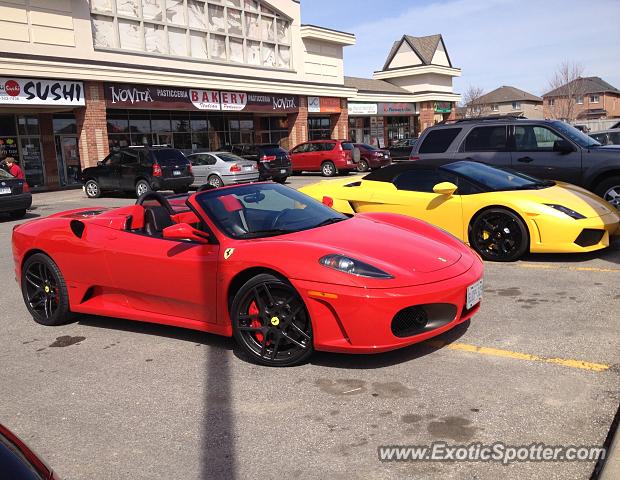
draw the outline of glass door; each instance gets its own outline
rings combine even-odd
[[[78,143],[77,137],[73,136],[56,136],[56,147],[57,157],[60,163],[59,166],[59,171],[60,181],[62,186],[73,185],[80,183],[81,164],[80,161]]]

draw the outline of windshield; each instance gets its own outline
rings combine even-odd
[[[222,160],[226,162],[245,162],[246,160],[241,157],[231,153],[217,153],[217,156]]]
[[[0,178],[9,179],[15,178],[13,176],[6,171],[4,169],[0,168]]]
[[[302,231],[345,220],[348,218],[308,196],[290,188],[276,184],[251,184],[231,188],[211,190],[197,195],[196,200],[223,233],[232,238],[241,239],[262,238]]]
[[[557,129],[560,133],[564,135],[582,147],[587,148],[595,146],[601,146],[601,143],[587,135],[581,131],[570,125],[564,122],[558,121],[552,122],[553,127]]]
[[[463,161],[446,165],[442,168],[458,174],[473,182],[482,186],[491,191],[519,190],[545,188],[555,185],[555,182],[541,180],[519,173],[508,170],[501,169],[475,162]]]

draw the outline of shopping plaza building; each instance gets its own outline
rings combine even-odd
[[[452,78],[460,75],[460,69],[453,67],[441,35],[422,37],[404,36],[395,42],[382,68],[371,79],[344,77],[343,49],[356,43],[354,34],[301,23],[302,14],[299,0],[0,0],[0,160],[10,155],[17,158],[33,188],[58,188],[78,183],[80,169],[94,165],[113,149],[134,145],[168,144],[185,152],[214,151],[241,143],[278,143],[287,149],[309,139],[348,138],[385,147],[399,139],[417,136],[425,127],[454,116],[459,95],[452,92]]]

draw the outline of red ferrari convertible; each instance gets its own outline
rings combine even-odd
[[[13,230],[14,268],[27,308],[37,323],[54,326],[69,320],[72,313],[92,314],[178,326],[234,337],[243,349],[258,363],[273,366],[287,366],[305,362],[314,350],[359,353],[383,352],[419,342],[448,330],[473,316],[479,307],[482,294],[483,263],[475,253],[452,236],[421,221],[395,214],[371,213],[348,218],[296,190],[271,182],[207,190],[190,195],[167,197],[153,191],[142,196],[135,205],[119,208],[87,208],[72,210],[22,224]]]

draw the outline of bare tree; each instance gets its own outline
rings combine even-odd
[[[481,86],[469,85],[463,94],[462,101],[462,106],[465,110],[464,116],[468,118],[484,116],[486,114],[490,107],[481,103],[480,100],[485,93]]]
[[[545,96],[548,103],[549,113],[552,118],[564,120],[569,122],[575,120],[579,109],[578,102],[583,96],[585,92],[585,83],[583,80],[583,66],[575,62],[565,61],[558,66],[549,81],[549,86],[550,90]]]

